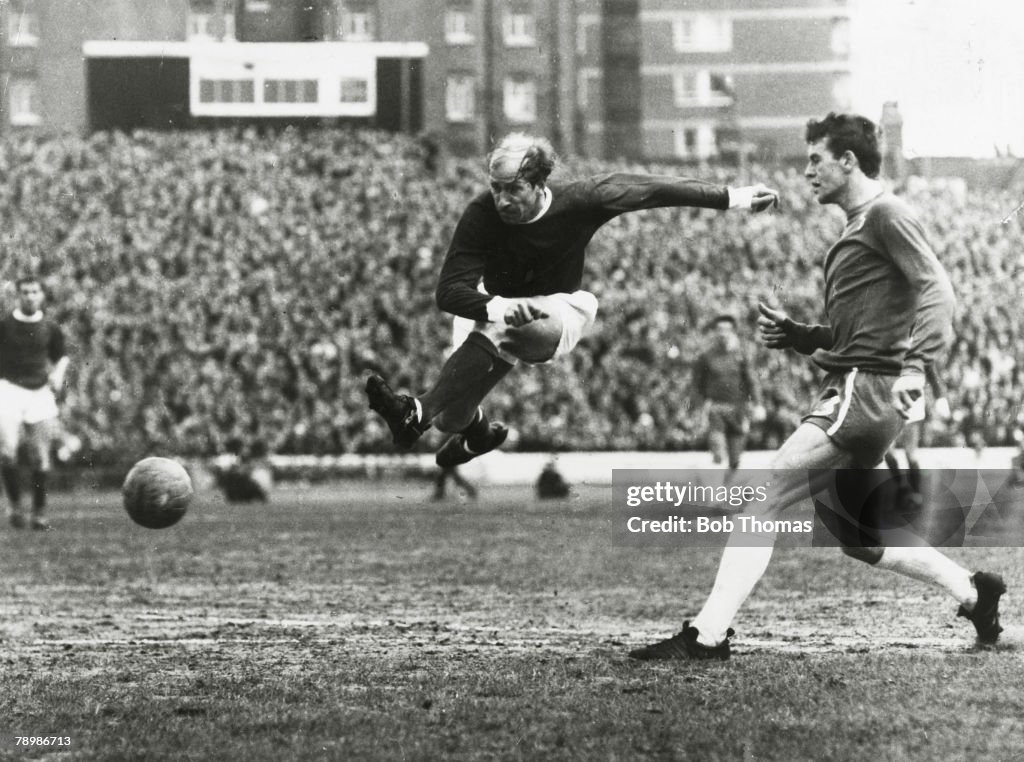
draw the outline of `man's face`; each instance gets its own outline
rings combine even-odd
[[[716,323],[714,328],[717,344],[721,347],[727,349],[733,348],[738,342],[735,328],[731,322],[723,320]]]
[[[500,217],[506,224],[521,224],[527,222],[537,215],[543,203],[543,185],[533,185],[517,175],[518,166],[511,170],[500,165],[493,168],[489,176],[490,190]]]
[[[28,315],[32,315],[41,308],[44,300],[44,295],[40,284],[31,282],[23,283],[19,288],[19,307],[22,313]]]
[[[826,204],[837,203],[845,193],[847,183],[849,175],[844,170],[841,158],[835,158],[826,144],[828,139],[823,139],[813,143],[808,144],[807,151],[808,162],[805,169],[805,176],[810,183],[814,194],[820,204]]]

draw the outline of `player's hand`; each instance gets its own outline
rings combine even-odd
[[[767,418],[767,411],[763,404],[754,404],[750,410],[750,418],[752,422],[757,423],[764,422]]]
[[[944,397],[936,399],[933,405],[933,409],[937,417],[941,420],[946,421],[952,419],[952,412],[948,400]]]
[[[763,184],[735,188],[729,188],[729,194],[730,208],[748,209],[756,213],[777,207],[779,203],[779,192]]]
[[[901,416],[908,421],[922,420],[924,416],[924,392],[926,380],[923,373],[912,372],[899,377],[892,387],[892,402]]]
[[[505,313],[504,319],[506,324],[515,327],[520,327],[530,322],[548,317],[548,314],[535,304],[529,300],[520,300],[510,305]]]
[[[761,343],[766,347],[773,349],[785,349],[794,346],[794,332],[795,322],[782,312],[768,307],[763,303],[759,303],[758,307],[760,314],[757,321]]]

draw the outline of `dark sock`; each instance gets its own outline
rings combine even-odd
[[[423,419],[431,420],[450,406],[470,400],[475,407],[494,385],[512,366],[496,356],[492,343],[480,334],[472,334],[446,361],[433,388],[418,398],[423,408]],[[500,368],[500,376],[494,377]]]
[[[884,457],[885,462],[892,473],[896,476],[900,472],[898,461],[895,455],[891,451],[887,451]]]
[[[911,488],[914,492],[921,493],[922,481],[922,474],[919,464],[914,460],[909,460],[908,480]]]
[[[433,496],[438,499],[444,497],[446,490],[446,485],[448,477],[447,470],[441,469],[434,478],[434,489]]]
[[[17,465],[5,465],[0,470],[0,475],[2,478],[8,499],[13,509],[20,509],[21,497],[21,487],[19,471]]]
[[[461,432],[469,449],[474,452],[480,452],[487,446],[490,433],[490,422],[486,414],[480,409],[478,409],[473,421]]]
[[[42,516],[45,512],[47,500],[47,493],[46,486],[47,476],[46,472],[38,471],[33,474],[33,516]]]

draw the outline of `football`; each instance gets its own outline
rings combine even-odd
[[[555,317],[544,317],[530,322],[518,327],[508,327],[505,332],[506,338],[501,344],[500,348],[527,363],[545,363],[553,357],[561,340],[562,332],[562,322]]]
[[[186,470],[176,461],[160,457],[148,457],[136,463],[127,474],[122,489],[124,507],[131,519],[141,526],[152,529],[162,529],[177,523],[185,514],[194,496],[193,484]]]

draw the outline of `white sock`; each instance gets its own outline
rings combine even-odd
[[[939,587],[947,591],[969,611],[977,603],[977,591],[972,582],[970,572],[934,548],[927,546],[915,547],[885,547],[879,561],[874,565],[878,568],[889,570]]]
[[[413,398],[415,409],[416,419],[419,423],[423,421],[423,408],[421,403],[418,398]]]
[[[723,552],[713,588],[701,611],[690,624],[698,629],[698,642],[707,646],[716,646],[726,639],[728,629],[739,610],[767,569],[773,550],[773,544],[757,547],[743,547],[727,545]]]

